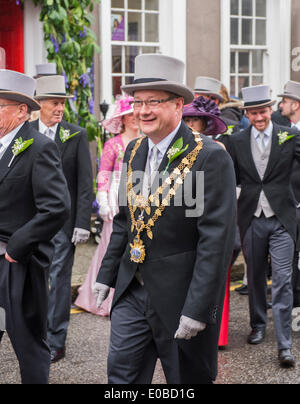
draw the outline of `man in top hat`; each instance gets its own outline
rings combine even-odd
[[[280,104],[281,114],[289,123],[289,126],[294,130],[300,131],[300,83],[293,81],[288,81],[284,88],[284,92],[277,97],[283,97]],[[296,209],[298,228],[298,233],[294,263],[293,277],[294,303],[294,307],[300,307],[300,273],[299,269],[300,265],[300,225],[300,175],[299,177],[300,169],[299,161],[295,161],[293,167],[293,172],[291,178],[291,182],[296,201],[297,211]]]
[[[241,193],[238,204],[238,216],[244,256],[247,264],[250,313],[250,319],[252,331],[248,339],[249,344],[260,344],[265,336],[267,321],[266,278],[268,269],[268,257],[271,256],[272,276],[272,303],[274,320],[277,337],[280,363],[283,366],[294,366],[295,362],[292,353],[291,320],[293,304],[293,295],[291,283],[293,254],[296,237],[296,212],[293,194],[290,185],[292,166],[295,159],[300,160],[300,137],[288,128],[281,127],[271,121],[272,106],[276,102],[271,100],[270,87],[263,85],[242,89],[246,114],[251,124],[250,128],[232,136],[224,136],[223,140],[233,160],[235,167],[237,183],[241,185]]]
[[[71,276],[76,244],[87,242],[90,234],[90,223],[93,199],[92,172],[88,138],[86,130],[63,120],[66,99],[73,97],[66,94],[64,76],[53,76],[37,78],[36,92],[35,99],[41,104],[40,118],[30,124],[37,130],[56,143],[60,152],[64,172],[71,198],[71,214],[63,229],[58,232],[54,238],[55,252],[50,270],[50,292],[48,322],[48,340],[51,350],[51,357],[52,363],[61,359],[65,356],[65,344],[70,313],[71,297]]]
[[[6,312],[1,314],[4,325],[0,326],[1,330],[6,329],[18,359],[23,383],[30,384],[41,384],[48,383],[50,360],[50,351],[46,341],[47,334],[48,284],[48,272],[53,253],[53,246],[50,240],[62,227],[69,214],[70,200],[57,146],[47,138],[42,136],[27,122],[32,110],[37,110],[41,107],[33,98],[35,86],[35,80],[18,72],[0,69],[0,224],[0,307]]]
[[[217,373],[218,338],[223,305],[227,272],[233,249],[236,214],[234,171],[230,157],[222,147],[206,137],[189,129],[182,120],[183,105],[193,101],[193,92],[183,84],[185,66],[180,60],[162,55],[141,55],[136,58],[134,84],[121,88],[127,93],[134,96],[134,114],[145,137],[130,143],[126,151],[120,189],[120,212],[114,219],[113,231],[108,249],[100,269],[94,289],[94,293],[99,305],[107,295],[110,286],[115,286],[111,315],[111,336],[108,363],[108,383],[151,383],[156,361],[159,356],[168,383],[213,383]],[[196,200],[189,200],[193,194]]]

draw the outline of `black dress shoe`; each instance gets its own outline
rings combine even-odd
[[[243,286],[239,287],[236,289],[234,290],[237,292],[241,295],[248,295],[248,289],[247,285],[241,285]]]
[[[53,363],[57,362],[65,357],[65,347],[61,349],[51,350],[51,363]]]
[[[248,338],[247,342],[252,345],[257,345],[262,343],[265,337],[265,330],[252,330],[252,331]]]
[[[281,367],[288,368],[295,367],[295,360],[292,354],[290,349],[285,349],[279,351],[278,357],[280,364]]]

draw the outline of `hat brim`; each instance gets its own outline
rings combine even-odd
[[[164,91],[172,93],[180,97],[184,97],[184,104],[186,105],[192,102],[194,98],[194,95],[192,90],[186,86],[178,84],[179,83],[168,81],[154,81],[156,82],[145,83],[126,85],[120,88],[126,93],[133,96],[136,91],[147,90],[153,90]]]
[[[247,105],[239,106],[240,109],[244,110],[248,110],[260,108],[265,107],[272,106],[276,104],[276,100],[272,101],[271,101],[264,103],[258,103],[254,105]]]
[[[186,117],[192,116],[196,116],[200,118],[204,118],[206,122],[206,128],[203,132],[204,135],[209,136],[213,136],[225,133],[227,130],[227,126],[225,122],[222,119],[215,115],[210,113],[203,112],[193,113],[194,112],[190,113],[183,114],[183,119]]]
[[[1,90],[0,93],[0,97],[6,99],[23,103],[27,105],[31,108],[32,111],[37,111],[41,109],[40,105],[32,98],[23,94],[18,92],[8,91]]]
[[[300,97],[292,94],[279,94],[277,97],[287,98],[292,99],[296,101],[300,102]]]
[[[200,90],[195,89],[195,91],[194,89],[195,94],[201,94],[210,95],[218,99],[219,99],[220,102],[224,102],[224,99],[220,94],[211,92],[210,91]]]
[[[68,95],[50,94],[40,94],[42,95],[38,95],[34,96],[34,99],[39,101],[40,100],[55,99],[53,98],[62,99],[70,99],[74,98],[74,95]]]

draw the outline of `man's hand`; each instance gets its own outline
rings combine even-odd
[[[75,246],[78,244],[87,242],[87,239],[88,241],[90,235],[90,231],[84,229],[78,228],[74,228],[72,240],[72,244],[73,242]]]
[[[180,322],[179,327],[176,332],[174,338],[188,340],[195,336],[206,328],[206,324],[203,323],[192,319],[183,315],[182,315],[180,319]]]
[[[6,253],[5,256],[5,258],[8,262],[13,263],[19,263],[17,261],[12,258]]]
[[[107,297],[110,291],[110,287],[106,285],[99,283],[96,282],[93,287],[92,289],[92,293],[97,303],[96,302],[96,307],[99,308],[103,302]]]

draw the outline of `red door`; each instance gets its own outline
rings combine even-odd
[[[24,45],[23,22],[23,12],[20,6],[16,4],[16,0],[0,0],[0,68],[4,68],[17,71],[24,73]]]

